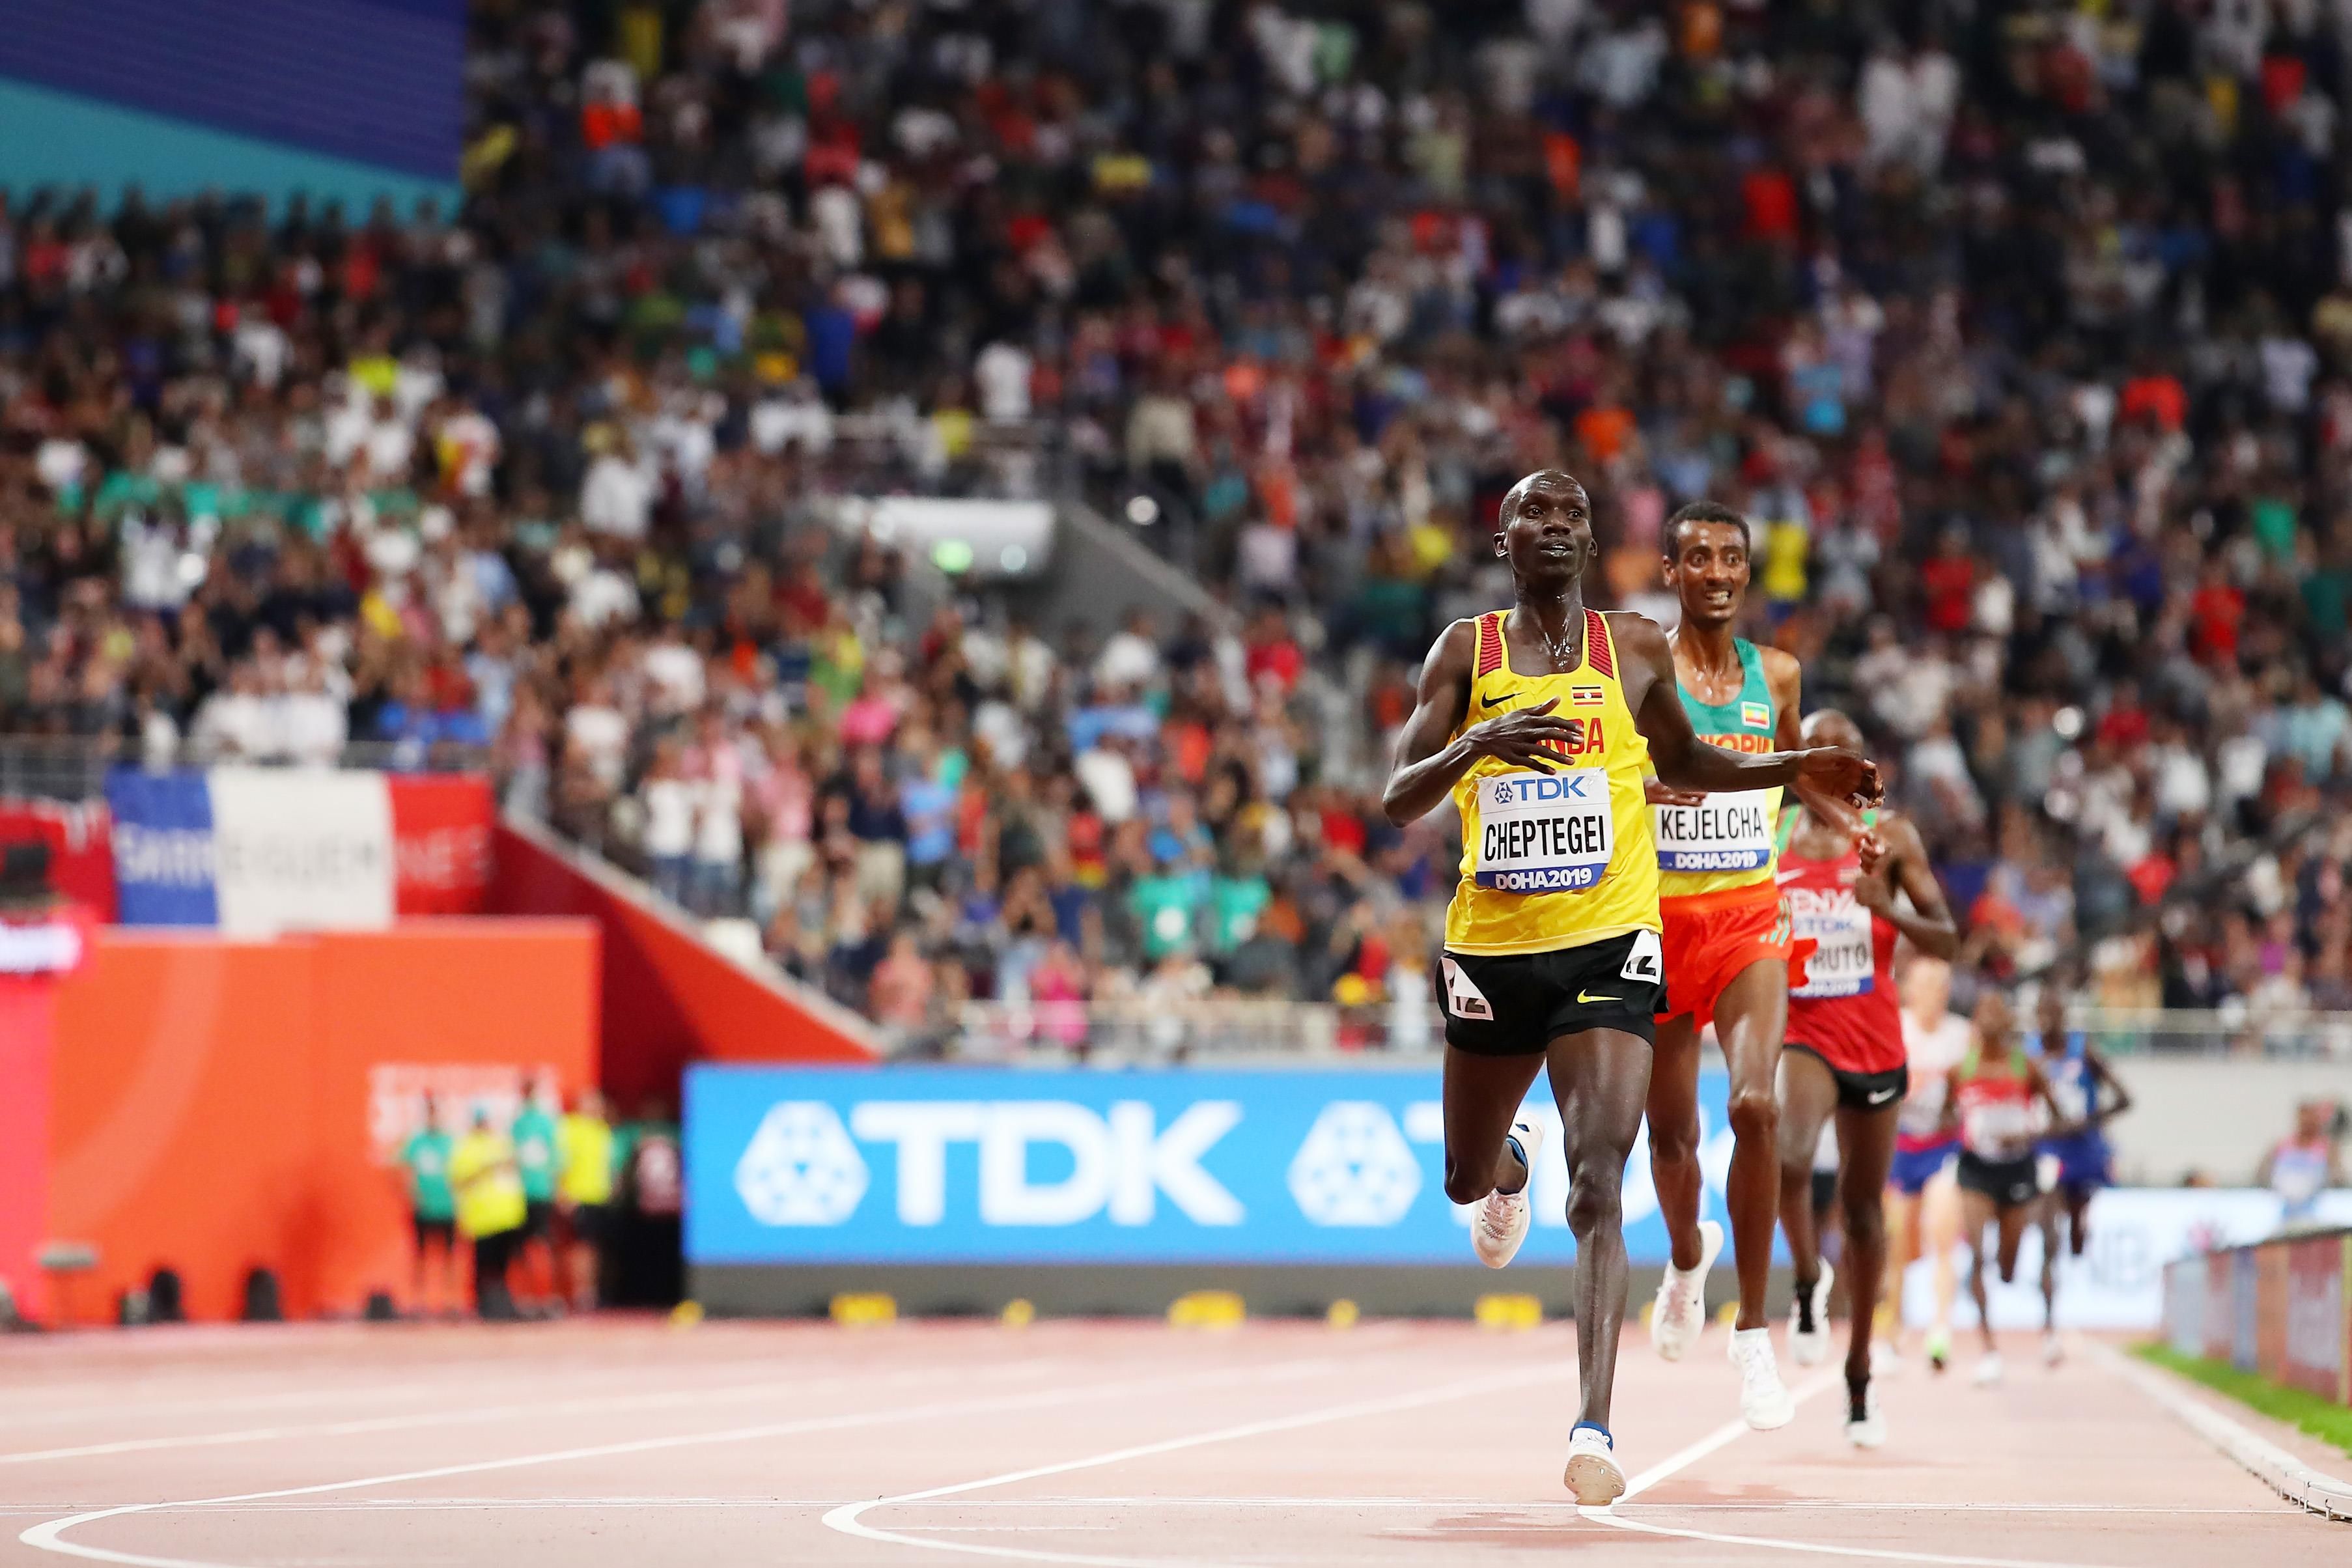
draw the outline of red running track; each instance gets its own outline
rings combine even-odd
[[[1265,1324],[1211,1334],[1129,1322],[936,1323],[849,1331],[816,1324],[710,1324],[688,1331],[637,1321],[542,1327],[169,1330],[0,1342],[0,1563],[306,1568],[892,1564],[1511,1564],[1567,1553],[1579,1564],[1769,1563],[1801,1557],[1927,1563],[2137,1568],[2230,1563],[2269,1568],[2352,1562],[2352,1530],[2294,1510],[2176,1421],[2089,1345],[2053,1371],[2018,1343],[2005,1385],[1986,1391],[1915,1365],[1881,1384],[1893,1441],[1867,1456],[1843,1445],[1835,1373],[1809,1374],[1797,1423],[1769,1435],[1741,1428],[1718,1327],[1687,1363],[1667,1366],[1629,1335],[1616,1406],[1621,1450],[1641,1489],[1609,1519],[1580,1516],[1558,1484],[1573,1405],[1573,1327],[1496,1335],[1455,1323]],[[2243,1422],[2339,1476],[2352,1465],[2239,1410]]]

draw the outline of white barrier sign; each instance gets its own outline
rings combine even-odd
[[[2060,1257],[2055,1310],[2060,1329],[2155,1330],[2163,1319],[2165,1267],[2177,1258],[2214,1247],[2260,1241],[2278,1232],[2281,1201],[2266,1189],[2122,1189],[2105,1190],[2095,1198],[2086,1222],[2090,1238],[2083,1257]],[[1997,1329],[2039,1329],[2044,1321],[2040,1279],[2042,1255],[2039,1229],[2029,1226],[2011,1281],[2003,1285],[1995,1271],[1987,1275],[1988,1305]],[[1932,1268],[1922,1258],[1906,1272],[1904,1297],[1906,1323],[1925,1326],[1933,1317]],[[1978,1320],[1966,1286],[1969,1257],[1964,1240],[1955,1253],[1957,1289],[1954,1324],[1973,1328]],[[2352,1188],[2324,1195],[2317,1216],[2327,1225],[2352,1225]]]

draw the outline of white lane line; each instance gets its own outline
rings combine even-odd
[[[38,1550],[132,1568],[236,1568],[240,1565],[115,1551],[65,1539],[68,1531],[107,1519],[165,1510],[235,1505],[569,1462],[750,1441],[904,1422],[1085,1403],[1176,1384],[1189,1389],[1243,1380],[1254,1383],[1311,1375],[1340,1364],[1328,1355],[1206,1372],[1196,1369],[1083,1386],[809,1418],[562,1449],[304,1486],[191,1500],[126,1504],[83,1511],[34,1525],[18,1534],[19,1542]]]
[[[2093,1342],[2094,1356],[2289,1501],[2308,1511],[2338,1521],[2352,1521],[2352,1483],[2310,1468],[2300,1458],[2170,1381],[2171,1375],[2142,1365],[2107,1343]]]
[[[1573,1374],[1573,1367],[1531,1373],[1522,1369],[1462,1380],[1408,1394],[1330,1405],[967,1481],[844,1506],[823,1515],[822,1523],[844,1533],[885,1543],[1087,1568],[1181,1568],[1177,1559],[1139,1559],[1042,1552],[971,1542],[932,1541],[866,1524],[860,1516],[874,1509],[916,1503],[1208,1446],[1377,1415],[1391,1414],[1563,1379]]]
[[[508,1419],[609,1412],[647,1411],[824,1392],[856,1386],[895,1387],[907,1383],[936,1379],[938,1368],[865,1377],[850,1375],[635,1394],[623,1394],[471,1406],[344,1420],[124,1439],[47,1449],[0,1452],[0,1467],[172,1449],[234,1446],[288,1439],[373,1434],[440,1426],[477,1425]],[[1038,1360],[1004,1363],[967,1375],[986,1378],[1058,1367],[1061,1363]],[[442,1398],[457,1397],[456,1391],[444,1391]]]
[[[1612,1508],[1585,1508],[1579,1510],[1582,1516],[1621,1530],[1723,1545],[1733,1545],[1811,1555],[1937,1565],[1940,1568],[2084,1568],[2087,1565],[1960,1554],[1925,1553],[1889,1548],[1863,1547],[1780,1538],[1754,1536],[1663,1525],[1621,1513]],[[1744,1421],[1732,1421],[1631,1479],[1621,1504],[1730,1444],[1749,1430]],[[1841,1372],[1832,1368],[1790,1390],[1793,1399],[1799,1405],[1840,1381]]]
[[[125,1417],[267,1410],[371,1400],[407,1404],[437,1398],[517,1394],[545,1386],[549,1373],[588,1384],[606,1382],[642,1386],[642,1373],[615,1377],[610,1364],[568,1358],[538,1364],[540,1375],[530,1379],[498,1378],[484,1380],[480,1374],[501,1364],[494,1362],[436,1362],[418,1364],[410,1378],[398,1384],[317,1385],[269,1394],[229,1393],[246,1384],[227,1383],[215,1395],[176,1394],[169,1399],[148,1396],[156,1383],[142,1363],[125,1362],[121,1379],[74,1384],[45,1384],[23,1394],[58,1395],[64,1403],[35,1405],[24,1404],[12,1393],[10,1408],[0,1412],[0,1430],[80,1422],[118,1424]],[[727,1366],[692,1361],[670,1368],[678,1375],[729,1371]],[[173,1378],[169,1384],[184,1387],[186,1379]]]
[[[1627,1501],[1749,1432],[1745,1419],[1731,1421],[1631,1479],[1620,1501]],[[1793,1405],[1800,1406],[1837,1382],[1839,1373],[1832,1371],[1821,1373],[1790,1391]]]
[[[1247,1511],[1370,1510],[1514,1513],[1575,1510],[1572,1500],[1370,1497],[1148,1497],[1077,1496],[1026,1499],[962,1499],[901,1505],[908,1508],[935,1507],[961,1511],[1081,1510],[1108,1509],[1192,1509]],[[561,1498],[357,1499],[341,1501],[205,1505],[222,1514],[366,1515],[396,1512],[644,1510],[830,1510],[866,1500],[795,1498],[587,1496]],[[2182,1508],[2158,1504],[1856,1501],[1842,1500],[1779,1500],[1768,1501],[1643,1504],[1643,1508],[1682,1513],[1847,1512],[1936,1512],[2001,1515],[2074,1514],[2142,1516],[2298,1517],[2302,1511],[2284,1504]],[[0,1504],[0,1518],[47,1519],[77,1509],[95,1509],[109,1505],[77,1501],[68,1505]],[[162,1504],[155,1510],[166,1513],[184,1505]]]

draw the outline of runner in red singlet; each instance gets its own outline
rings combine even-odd
[[[1990,1317],[1985,1280],[1985,1230],[1989,1222],[1995,1227],[1995,1261],[2004,1284],[2013,1279],[2021,1235],[2041,1196],[2035,1147],[2037,1133],[2063,1137],[2080,1132],[2082,1124],[2066,1120],[2039,1064],[2021,1048],[2012,1004],[2005,994],[1989,987],[1981,994],[1973,1017],[1974,1038],[1969,1053],[1953,1074],[1946,1121],[1958,1129],[1961,1147],[1957,1173],[1964,1207],[1962,1229],[1974,1255],[1968,1285],[1979,1314],[1983,1353],[1971,1376],[1979,1386],[2000,1382],[2003,1367]]]
[[[1891,966],[1898,937],[1934,957],[1948,958],[1957,950],[1957,930],[1916,829],[1904,818],[1883,811],[1867,814],[1862,837],[1806,809],[1784,815],[1778,875],[1794,940],[1814,944],[1802,978],[1790,991],[1786,1043],[1779,1069],[1781,1222],[1795,1266],[1796,1304],[1790,1347],[1798,1364],[1816,1364],[1827,1357],[1831,1273],[1822,1262],[1811,1200],[1812,1152],[1825,1121],[1836,1115],[1837,1183],[1851,1296],[1846,1436],[1859,1448],[1883,1446],[1886,1430],[1871,1389],[1871,1341],[1875,1307],[1885,1272],[1886,1236],[1883,1204],[1900,1106],[1907,1088],[1906,1053]],[[1845,715],[1824,710],[1807,718],[1802,731],[1816,745],[1859,745],[1861,732]]]

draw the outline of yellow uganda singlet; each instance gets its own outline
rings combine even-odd
[[[1479,616],[1474,680],[1461,729],[1557,698],[1553,714],[1578,726],[1578,734],[1556,746],[1564,763],[1549,774],[1481,756],[1454,786],[1465,841],[1459,883],[1448,910],[1444,947],[1454,952],[1500,954],[1548,952],[1597,942],[1639,930],[1660,931],[1657,866],[1644,786],[1650,755],[1623,696],[1606,617],[1588,609],[1581,661],[1575,669],[1553,675],[1522,676],[1510,668],[1500,610]]]

